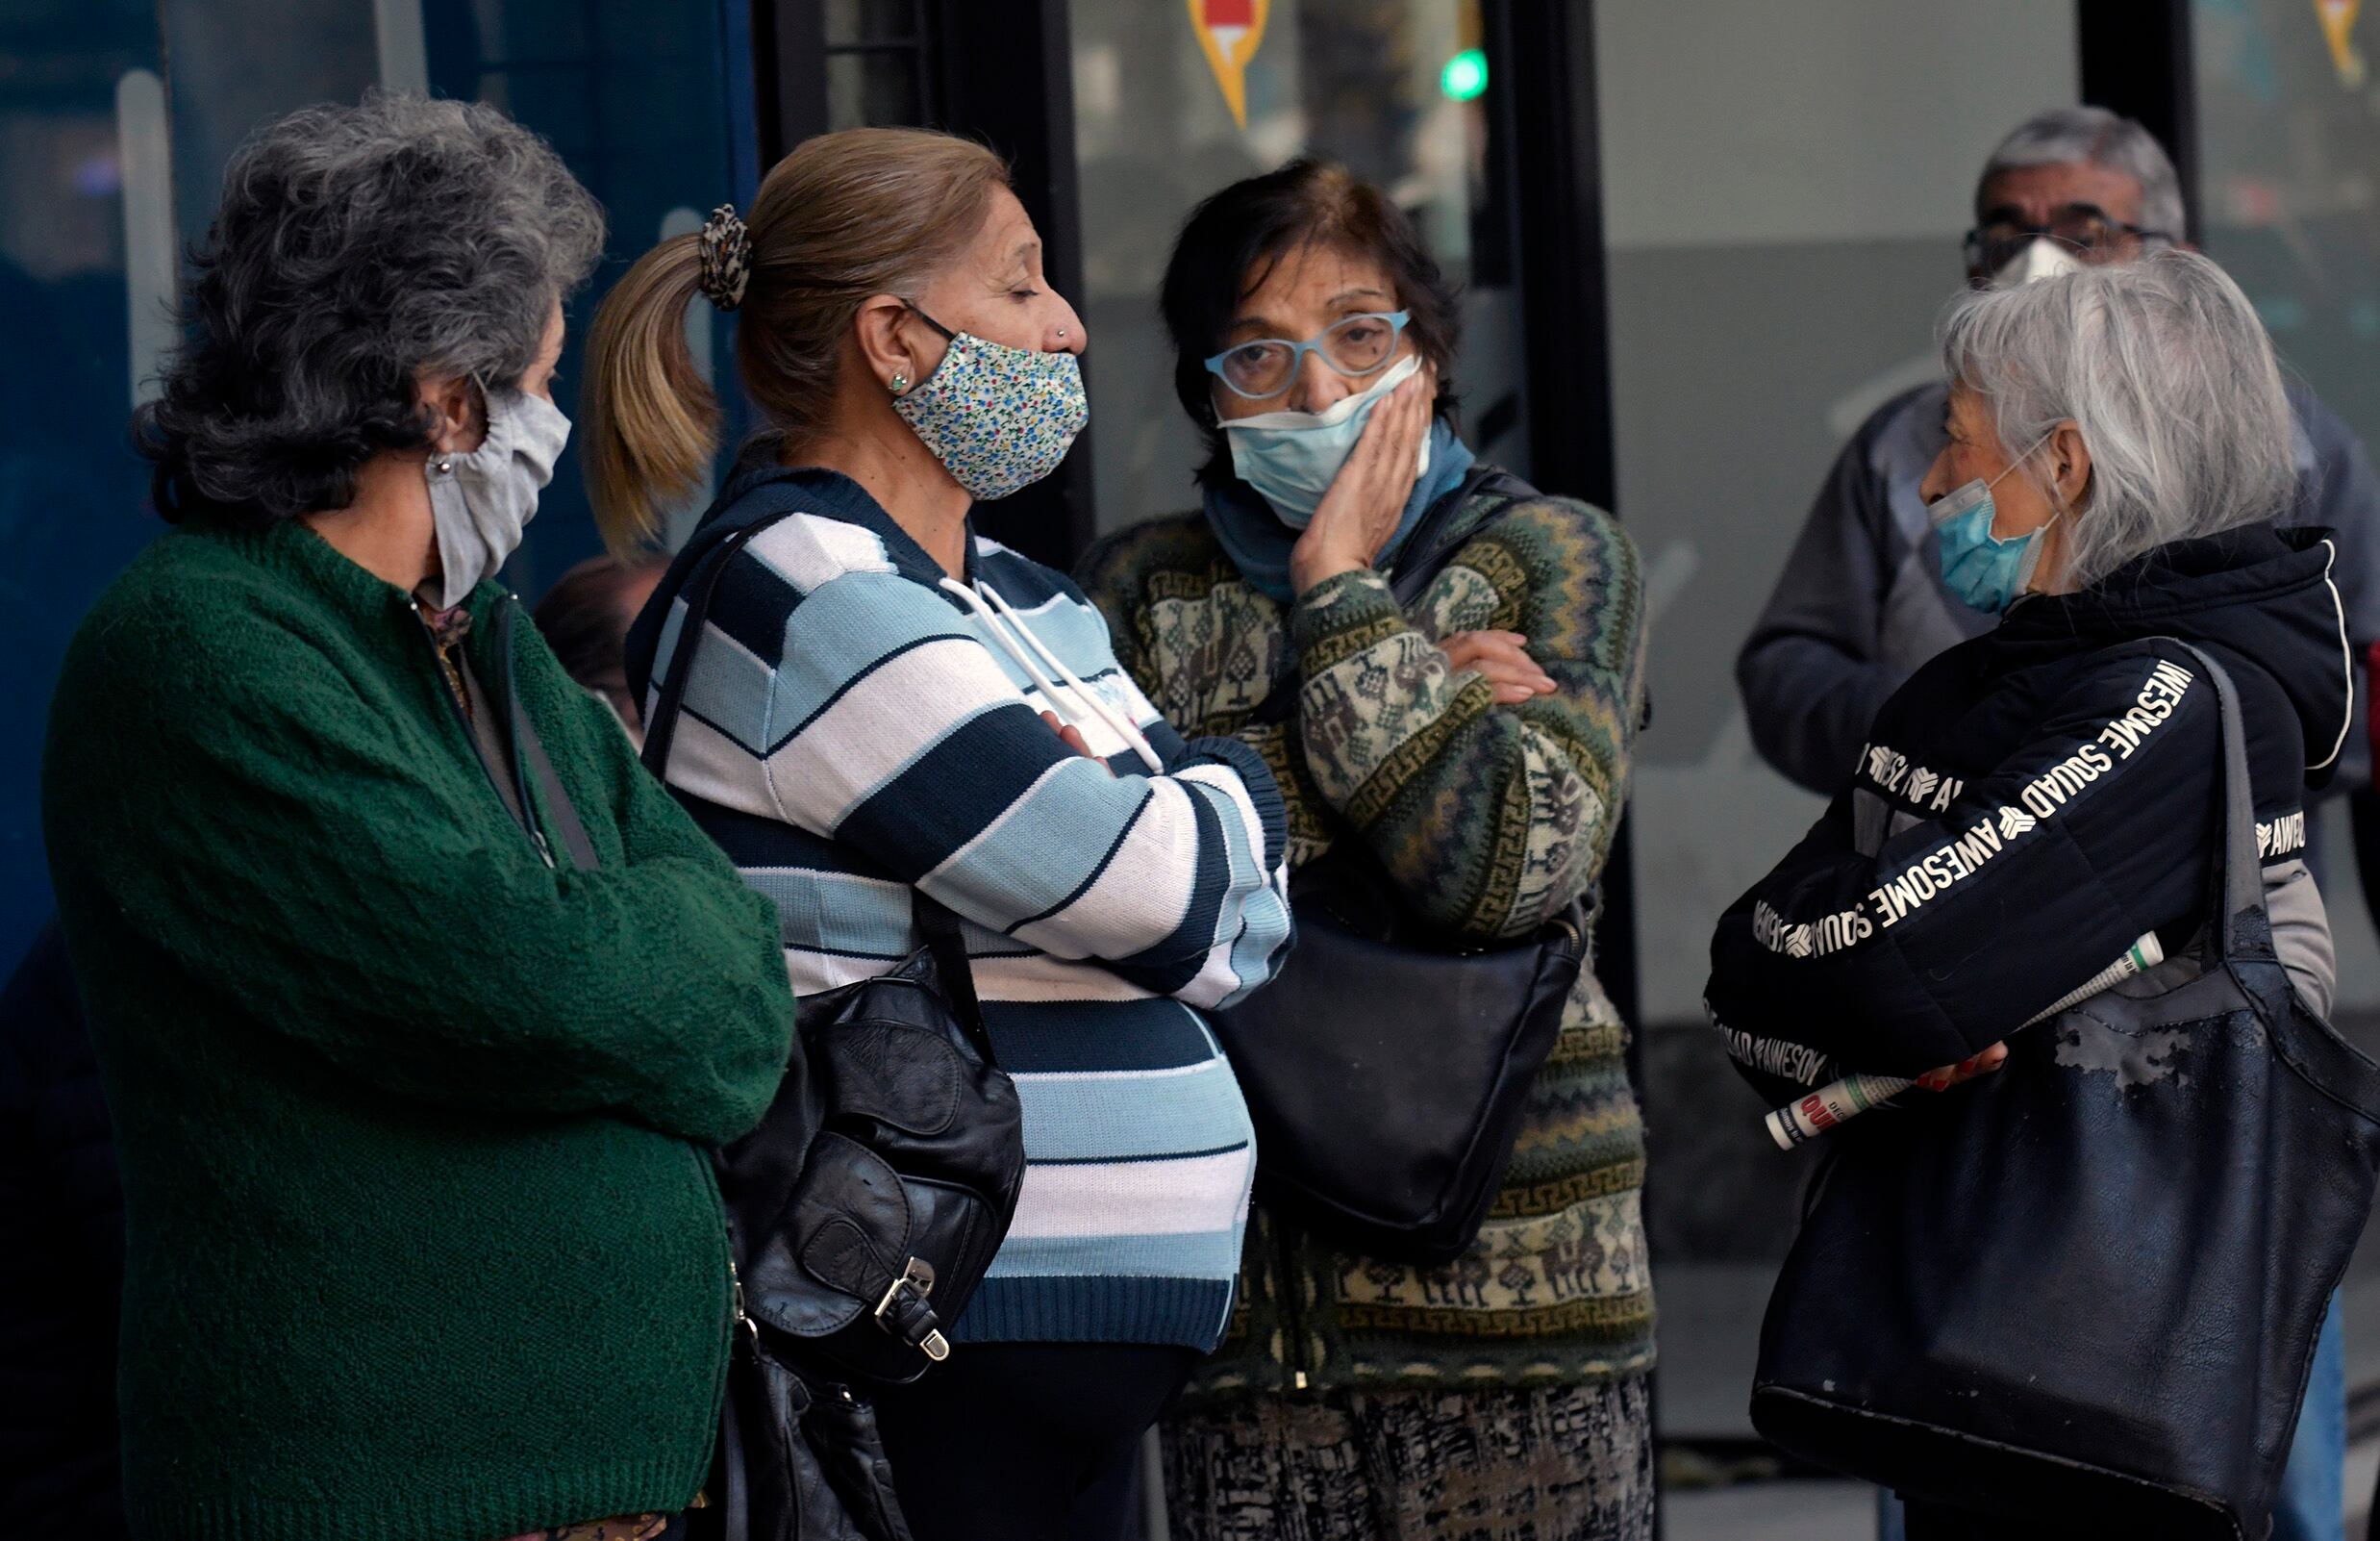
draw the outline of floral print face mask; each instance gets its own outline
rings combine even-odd
[[[1089,419],[1087,398],[1076,356],[1066,351],[1044,352],[1003,345],[965,333],[953,333],[912,306],[912,310],[949,341],[945,356],[930,377],[895,396],[894,409],[960,485],[979,501],[1003,497],[1052,473]]]

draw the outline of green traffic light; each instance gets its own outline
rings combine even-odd
[[[1449,99],[1460,103],[1473,100],[1484,94],[1488,85],[1488,64],[1483,51],[1475,48],[1461,51],[1448,60],[1441,72],[1441,93]]]

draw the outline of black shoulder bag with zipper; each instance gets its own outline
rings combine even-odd
[[[959,917],[913,889],[913,913],[925,946],[890,973],[799,999],[797,1032],[806,1073],[788,1076],[758,1129],[717,1153],[717,1168],[741,1283],[744,1338],[731,1379],[725,1444],[727,1541],[908,1541],[872,1414],[851,1384],[911,1382],[952,1352],[942,1328],[961,1314],[1005,1237],[1023,1179],[1022,1114],[1012,1079],[998,1065],[976,997]],[[747,542],[790,510],[780,509],[736,530],[689,584],[677,643],[648,722],[643,763],[658,776],[664,771],[695,653],[719,578]]]
[[[1476,1238],[1511,1156],[1528,1093],[1556,1042],[1566,1002],[1584,964],[1588,901],[1578,900],[1517,945],[1457,951],[1412,916],[1391,880],[1353,829],[1344,829],[1327,853],[1295,872],[1290,884],[1298,943],[1272,983],[1213,1018],[1258,1130],[1258,1190],[1265,1201],[1369,1256],[1432,1264],[1455,1258]],[[1414,560],[1395,570],[1390,587],[1401,607],[1415,603],[1456,552],[1446,534],[1476,493],[1532,496],[1535,491],[1509,473],[1483,467],[1432,507],[1407,543]],[[1293,724],[1299,688],[1293,662],[1243,725]]]
[[[2009,1039],[2004,1067],[1926,1105],[1868,1117],[1835,1133],[1766,1311],[1750,1402],[1754,1427],[1793,1456],[1996,1522],[2011,1536],[2054,1522],[2060,1533],[2253,1541],[2267,1534],[2324,1312],[2370,1213],[2380,1174],[2380,1070],[2303,1002],[2276,952],[2264,891],[2243,723],[2233,684],[2216,659],[2189,644],[2159,638],[2192,660],[2219,704],[2222,776],[2212,827],[2208,921],[2194,947]]]

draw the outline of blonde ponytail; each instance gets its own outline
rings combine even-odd
[[[686,341],[687,311],[699,295],[702,261],[699,234],[690,233],[666,240],[635,264],[598,307],[588,341],[588,386],[582,397],[589,489],[600,533],[612,553],[626,560],[652,549],[662,532],[664,508],[698,489],[718,447],[720,412],[714,392],[696,368]]]
[[[877,383],[843,380],[846,346],[857,311],[871,295],[910,293],[959,255],[984,224],[996,190],[1009,186],[1007,164],[982,144],[931,131],[866,127],[821,136],[800,144],[764,178],[744,227],[723,207],[713,215],[717,303],[736,309],[739,368],[745,396],[795,454],[826,429],[844,387],[881,392]],[[664,508],[694,491],[717,447],[720,415],[714,393],[696,373],[684,339],[687,308],[705,291],[703,234],[670,238],[637,263],[598,308],[589,341],[588,383],[582,396],[589,483],[599,529],[613,552],[628,558],[655,543]]]

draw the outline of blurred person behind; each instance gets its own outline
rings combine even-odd
[[[629,629],[667,569],[667,560],[656,554],[626,559],[604,553],[578,563],[557,579],[534,608],[533,620],[571,679],[610,708],[636,745],[641,748],[643,738],[641,707],[628,686],[624,648]]]
[[[1830,796],[1850,779],[1879,706],[1925,662],[1958,643],[1990,630],[1997,618],[1967,603],[1944,585],[1919,483],[1943,447],[1947,385],[1936,382],[1899,394],[1873,412],[1838,455],[1763,613],[1739,654],[1737,676],[1753,741],[1769,766],[1806,789]],[[1978,180],[1966,255],[1969,285],[2015,285],[2085,265],[2130,262],[2183,243],[2187,219],[2178,173],[2154,136],[2137,122],[2094,106],[2046,110],[2019,125],[1992,153]],[[2336,554],[2328,575],[2340,592],[2356,655],[2358,701],[2370,701],[2364,658],[2380,632],[2380,486],[2362,443],[2304,383],[2283,371],[2291,416],[2292,496],[2278,522],[2332,531]],[[2346,1440],[2344,1339],[2336,1309],[2322,1337],[2273,1541],[2338,1541]],[[2361,789],[2369,776],[2370,747],[2359,731],[2344,749],[2335,784],[2356,796],[2358,846],[2369,897],[2380,894],[2380,815]],[[2318,845],[2307,854],[2319,871]]]
[[[860,128],[807,140],[767,173],[745,223],[730,209],[643,256],[600,307],[589,348],[589,485],[612,549],[641,550],[715,453],[719,414],[686,354],[686,311],[697,302],[737,313],[739,379],[765,423],[640,617],[628,647],[632,690],[667,676],[690,589],[716,578],[665,767],[671,786],[783,913],[783,970],[806,997],[891,972],[917,948],[916,894],[963,917],[985,1024],[1022,1103],[1027,1172],[1006,1241],[956,1324],[950,1361],[874,1396],[894,1483],[917,1541],[1120,1541],[1142,1432],[1224,1329],[1254,1160],[1247,1108],[1201,1011],[1236,1001],[1269,979],[1290,941],[1280,793],[1261,757],[1238,741],[1179,736],[1119,670],[1098,614],[1065,577],[973,532],[970,510],[1054,471],[1086,420],[1079,316],[1042,273],[1040,241],[995,153],[954,136]]]
[[[2275,949],[2309,1009],[2327,1016],[2335,983],[2330,928],[2302,850],[2309,779],[2326,779],[2358,723],[2332,544],[2325,532],[2274,525],[2294,493],[2289,403],[2268,340],[2246,298],[2215,263],[2190,252],[2163,252],[1957,299],[1944,320],[1945,440],[1919,491],[1941,523],[1942,581],[1997,625],[1923,665],[1879,710],[1871,747],[1819,823],[1719,921],[1706,997],[1740,1071],[1773,1104],[1810,1090],[1773,1069],[1807,1048],[1849,1071],[1921,1077],[1938,1090],[1999,1067],[2008,1034],[2152,931],[2178,965],[2206,922],[2224,783],[2215,689],[2167,638],[2208,649],[2237,682]],[[1985,826],[1991,857],[1912,908],[1889,909],[1881,892],[1905,866]],[[2077,755],[2106,762],[2048,818],[2024,814],[2020,792]],[[1911,1506],[1910,1537],[1998,1535],[1999,1523]],[[2331,1465],[2326,1514],[2283,1509],[2275,1534],[2340,1533],[2340,1471]],[[2339,1389],[2315,1376],[2291,1465],[2301,1460]],[[2126,716],[2145,728],[2117,756],[2094,739]]]
[[[1457,352],[1458,302],[1409,219],[1382,190],[1327,163],[1304,161],[1221,189],[1191,214],[1169,262],[1163,291],[1180,399],[1206,441],[1202,509],[1120,531],[1088,552],[1081,568],[1128,669],[1181,732],[1232,732],[1264,753],[1287,796],[1293,869],[1346,842],[1375,857],[1419,934],[1457,948],[1524,940],[1597,882],[1622,808],[1631,745],[1642,711],[1641,576],[1634,543],[1603,511],[1500,478],[1476,483],[1444,381]],[[1624,1064],[1625,1025],[1588,968],[1571,992],[1489,1219],[1461,1257],[1438,1267],[1360,1257],[1318,1238],[1290,1213],[1261,1206],[1249,1237],[1233,1333],[1165,1433],[1170,1524],[1191,1541],[1370,1537],[1592,1541],[1651,1535],[1653,1299],[1641,1214],[1642,1127]],[[1409,607],[1390,589],[1399,568],[1452,549],[1451,562]],[[1290,659],[1295,713],[1284,723],[1249,723]],[[1463,498],[1430,552],[1407,549],[1432,509]]]
[[[414,1541],[652,1534],[698,1495],[717,1430],[734,1294],[718,1198],[703,1149],[756,1124],[785,1071],[792,1016],[770,912],[637,761],[607,713],[571,683],[494,575],[531,514],[569,426],[549,394],[567,296],[600,254],[602,215],[547,144],[489,107],[380,93],[267,122],[235,154],[185,302],[185,342],[136,424],[170,530],[106,592],[72,643],[49,726],[43,809],[63,929],[103,1070],[124,1178],[126,1249],[119,1381],[125,1506],[136,1537],[375,1535]]]

